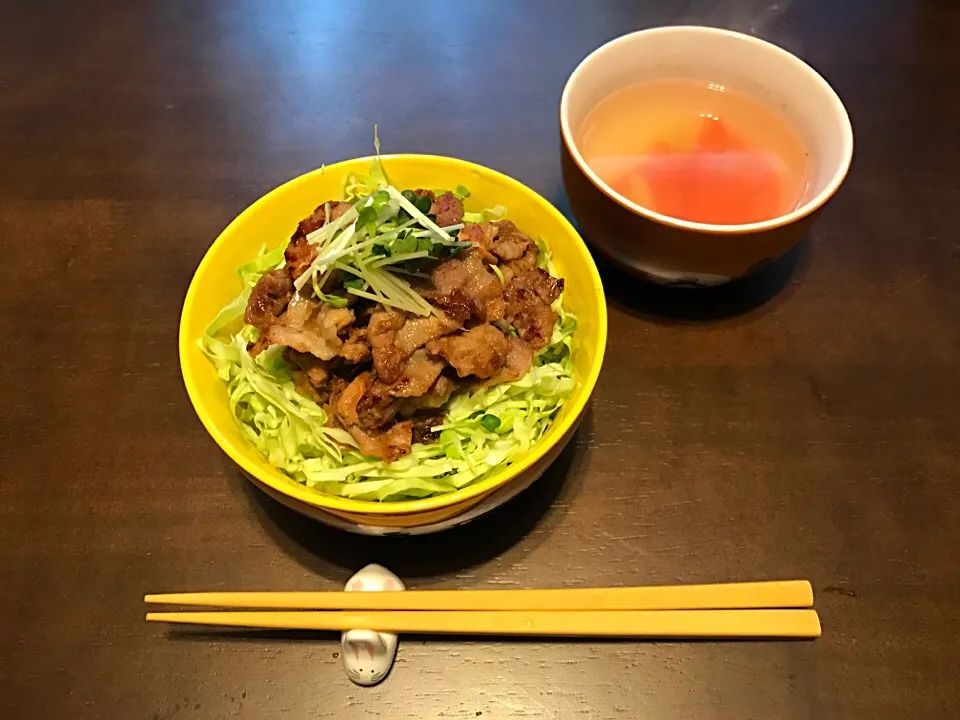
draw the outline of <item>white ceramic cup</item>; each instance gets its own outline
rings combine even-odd
[[[848,173],[853,151],[853,134],[849,117],[838,95],[814,69],[787,51],[766,41],[728,30],[695,26],[674,26],[640,31],[616,39],[595,50],[573,71],[562,93],[560,112],[564,180],[571,207],[588,239],[624,268],[662,282],[714,284],[749,274],[787,250],[806,232],[819,210],[835,193]],[[713,225],[687,221],[662,215],[631,201],[615,192],[587,165],[576,144],[577,132],[590,110],[606,96],[628,85],[666,78],[691,78],[726,85],[754,96],[776,109],[799,131],[810,157],[809,187],[800,205],[793,211],[768,221],[738,225]]]

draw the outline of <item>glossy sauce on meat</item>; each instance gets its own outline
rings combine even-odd
[[[361,453],[390,461],[410,453],[412,443],[436,440],[430,428],[442,423],[443,407],[462,384],[509,382],[523,377],[533,364],[535,351],[548,345],[557,317],[551,306],[562,293],[564,282],[538,267],[539,251],[535,243],[509,220],[464,225],[458,237],[475,245],[427,269],[429,280],[415,288],[435,308],[433,313],[423,317],[349,297],[350,307],[334,307],[315,297],[309,284],[297,293],[292,282],[311,266],[317,253],[308,236],[348,210],[351,204],[335,201],[322,204],[299,224],[285,252],[285,267],[264,274],[252,291],[243,319],[261,332],[249,349],[253,355],[272,344],[282,345],[297,388],[307,397],[326,405],[332,423],[347,429]],[[460,224],[464,207],[454,194],[417,190],[416,195],[430,197],[430,211],[441,228]]]

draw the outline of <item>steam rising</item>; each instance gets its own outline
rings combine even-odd
[[[760,37],[773,38],[779,35],[776,25],[789,8],[794,0],[778,0],[774,2],[767,0],[690,0],[686,11],[678,19],[678,24],[687,24],[704,25],[729,29]]]

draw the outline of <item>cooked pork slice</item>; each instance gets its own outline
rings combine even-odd
[[[316,387],[320,388],[327,384],[330,380],[330,364],[316,357],[317,363],[312,367],[307,368],[303,371],[310,380]]]
[[[444,420],[444,413],[433,412],[431,413],[420,413],[411,418],[412,424],[412,439],[414,443],[430,444],[436,442],[439,437],[439,432],[432,431],[432,428],[443,424]]]
[[[380,379],[388,383],[395,382],[400,376],[406,356],[395,344],[397,330],[402,327],[405,321],[405,314],[389,309],[375,311],[371,316],[367,328],[367,339],[371,347],[374,366]]]
[[[519,259],[532,247],[536,250],[535,243],[526,235],[520,231],[511,220],[502,220],[490,224],[496,226],[496,232],[490,250],[500,261],[511,261]]]
[[[352,380],[347,380],[334,373],[329,381],[328,386],[329,395],[325,409],[328,414],[328,424],[335,426],[340,424],[336,409],[337,403],[344,390],[348,388]]]
[[[284,359],[293,367],[294,373],[301,372],[315,387],[320,388],[325,387],[330,379],[333,368],[333,363],[329,361],[324,361],[310,354],[300,352],[288,347],[284,352]]]
[[[420,396],[418,405],[422,409],[437,409],[447,402],[457,387],[455,381],[445,375],[440,375],[425,395]]]
[[[468,223],[459,231],[458,240],[475,243],[475,247],[468,251],[486,265],[497,264],[498,258],[490,252],[493,240],[497,232],[496,224],[489,222],[481,223]]]
[[[358,424],[359,420],[357,409],[358,402],[372,384],[371,374],[367,371],[359,375],[345,388],[336,395],[333,407],[334,414],[344,427],[349,428]]]
[[[344,330],[348,328],[353,322],[355,317],[351,309],[345,308],[338,308],[324,304],[316,317],[320,324],[322,334],[331,343],[338,341],[342,342],[340,336]]]
[[[343,340],[339,337],[339,332],[349,326],[354,320],[353,312],[346,308],[335,308],[315,300],[307,299],[297,295],[290,303],[286,311],[266,331],[267,338],[273,343],[291,347],[301,352],[309,353],[323,360],[329,360],[336,356],[343,344]]]
[[[457,307],[469,305],[473,317],[489,322],[502,317],[502,305],[496,302],[501,298],[502,284],[483,262],[480,256],[481,249],[477,248],[442,262],[435,267],[431,274],[432,288],[424,292],[424,297],[445,309],[449,305]]]
[[[425,317],[407,317],[400,313],[388,310],[373,313],[367,328],[367,338],[371,348],[375,368],[380,379],[389,384],[397,382],[400,378],[408,357],[416,350],[429,341],[459,329],[462,325],[442,313]]]
[[[350,433],[363,453],[389,461],[395,460],[409,452],[411,443],[412,425],[410,421],[398,422],[383,430],[372,415],[376,409],[376,405],[385,398],[391,403],[397,403],[384,392],[385,385],[373,379],[370,372],[364,372],[359,375],[345,388],[336,395],[332,409],[336,418]]]
[[[365,430],[357,426],[347,428],[362,453],[390,462],[396,460],[410,452],[412,441],[412,424],[409,420],[396,423],[384,431],[375,431]]]
[[[534,354],[533,348],[529,344],[518,338],[511,336],[507,336],[507,349],[504,364],[497,379],[505,382],[518,380],[526,375],[532,365]]]
[[[534,273],[526,273],[511,280],[504,295],[506,306],[505,320],[516,329],[521,339],[527,342],[536,350],[546,346],[551,338],[557,315],[536,289],[539,282]]]
[[[525,272],[517,281],[534,290],[541,299],[548,304],[551,304],[558,299],[564,288],[564,279],[555,278],[543,269],[537,268],[533,270]]]
[[[456,382],[442,373],[434,382],[425,394],[416,397],[406,398],[402,401],[400,412],[405,418],[420,410],[433,410],[441,408],[449,399],[457,387]]]
[[[293,281],[283,269],[266,272],[258,281],[252,290],[244,314],[244,321],[248,324],[255,326],[263,332],[283,314],[292,298],[294,293]]]
[[[394,343],[395,331],[402,327],[406,318],[405,313],[394,309],[378,307],[370,316],[367,326],[368,338],[374,348],[379,347],[386,343]]]
[[[496,224],[492,222],[483,222],[479,223],[466,223],[460,231],[458,237],[459,241],[476,243],[479,248],[488,253],[490,250],[498,229]],[[496,261],[496,258],[491,256],[492,261]]]
[[[538,268],[539,250],[535,244],[531,243],[520,257],[516,259],[502,262],[499,267],[504,278],[504,282],[508,284],[515,277]]]
[[[327,400],[328,394],[325,390],[321,391],[312,383],[306,373],[300,370],[294,369],[292,375],[294,385],[300,393],[318,404],[322,404]]]
[[[308,269],[316,258],[317,252],[316,247],[307,240],[308,235],[325,225],[328,220],[332,222],[342,216],[351,206],[349,202],[331,201],[317,207],[311,215],[300,222],[297,229],[284,253],[287,271],[294,280]],[[329,205],[330,217],[326,218],[326,210]]]
[[[423,349],[418,349],[409,357],[405,363],[399,379],[389,387],[389,394],[394,397],[407,398],[420,396],[428,392],[440,375],[445,365],[442,360],[432,357]]]
[[[373,379],[359,399],[356,406],[357,418],[357,425],[365,429],[372,429],[379,428],[389,423],[395,416],[401,407],[399,401],[390,394],[390,386],[378,379]]]
[[[506,305],[505,300],[502,295],[501,295],[488,302],[486,307],[484,319],[491,323],[503,319],[506,311]]]
[[[436,217],[435,223],[442,228],[460,223],[463,217],[464,211],[462,203],[452,192],[447,192],[437,197],[429,211]]]
[[[333,368],[333,362],[321,360],[312,355],[287,348],[284,352],[284,357],[292,367],[292,375],[294,384],[300,392],[320,404],[326,402],[330,396],[329,382]]]
[[[284,252],[285,264],[285,270],[293,281],[307,271],[317,257],[317,251],[316,246],[308,242],[305,235],[299,233],[294,235]]]
[[[325,225],[328,221],[332,222],[338,219],[350,209],[351,203],[337,200],[319,205],[310,216],[301,221],[298,225],[297,231],[294,235],[308,235]],[[329,205],[330,217],[326,218],[326,210]]]
[[[247,343],[247,351],[252,357],[256,357],[270,346],[270,342],[263,334],[255,341]]]
[[[427,349],[431,354],[440,355],[455,369],[459,377],[473,375],[482,378],[492,378],[503,366],[507,351],[507,341],[503,334],[492,325],[486,323],[461,334],[449,336],[427,343]]]
[[[403,325],[397,330],[394,341],[395,345],[406,355],[408,355],[431,340],[444,336],[460,328],[461,324],[442,313],[425,317],[408,317]]]
[[[468,224],[461,229],[459,236],[459,240],[474,242],[482,252],[482,256],[485,262],[492,263],[517,261],[529,253],[535,267],[538,251],[536,245],[531,238],[519,230],[515,224],[509,220],[496,221]]]
[[[340,357],[344,358],[348,363],[357,364],[365,362],[371,359],[371,349],[366,339],[367,335],[367,328],[357,328],[355,327],[351,329],[348,337],[344,342],[339,352]]]
[[[441,308],[446,316],[461,325],[465,323],[477,313],[478,309],[476,305],[462,289],[456,288],[449,295],[443,296],[433,293],[429,290],[421,290],[421,292],[430,298],[433,305]]]
[[[451,192],[445,192],[438,197],[432,190],[418,189],[414,191],[416,195],[429,197],[432,203],[429,212],[435,216],[435,223],[442,228],[460,223],[464,212],[462,202]]]

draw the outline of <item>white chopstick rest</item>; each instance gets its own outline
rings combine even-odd
[[[381,633],[363,629],[352,629],[341,634],[341,658],[347,677],[356,684],[362,686],[372,686],[383,680],[391,669],[397,652],[398,638],[397,634]],[[382,566],[372,563],[359,571],[346,583],[345,590],[349,592],[360,591],[403,591],[405,587],[398,577]]]

